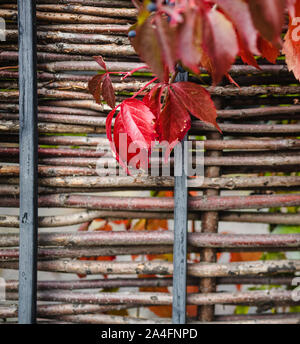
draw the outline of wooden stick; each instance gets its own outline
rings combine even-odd
[[[146,245],[148,246],[130,247],[131,246],[123,247],[124,246],[107,248],[102,247],[96,248],[53,248],[39,248],[38,253],[38,259],[42,260],[47,259],[73,258],[92,257],[106,256],[137,255],[152,255],[167,254],[171,254],[173,249],[171,245],[157,246],[150,246]],[[15,249],[0,249],[0,261],[9,262],[15,261],[19,261],[19,250]]]
[[[247,134],[249,137],[254,136],[292,136],[300,136],[300,124],[288,124],[284,125],[276,124],[220,124],[220,127],[224,134],[238,135]],[[60,124],[53,124],[43,123],[39,122],[39,132],[49,133],[53,132],[60,133],[101,133],[105,132],[105,128],[80,126],[76,126]],[[200,121],[196,121],[192,123],[191,134],[198,134],[210,132],[215,132],[217,129],[213,126]],[[14,120],[5,121],[0,119],[0,131],[15,132],[19,131],[19,122]],[[40,90],[39,94],[43,93],[44,95],[48,94],[48,97],[56,92],[44,92]],[[65,96],[71,95],[76,92],[64,92]],[[14,93],[13,91],[8,93]]]
[[[76,23],[87,24],[128,24],[128,19],[104,17],[80,14],[58,13],[37,11],[36,16],[38,21],[56,23],[64,23],[64,24],[68,23],[72,24]],[[5,19],[15,21],[18,12],[16,10],[12,10],[0,9],[0,17]],[[118,10],[115,11],[118,12]]]
[[[48,32],[49,31],[71,32],[82,33],[108,34],[114,35],[115,34],[127,35],[130,25],[126,24],[121,25],[115,24],[96,24],[92,25],[88,24],[76,24],[72,23],[70,24],[39,25],[39,30]]]
[[[52,260],[50,261],[40,261],[38,264],[38,271],[45,271],[82,274],[127,274],[147,274],[170,275],[173,271],[173,264],[168,262],[128,262],[86,261],[62,260]],[[255,276],[272,272],[272,274],[281,273],[292,273],[300,271],[300,264],[299,260],[287,260],[279,260],[271,261],[265,261],[243,262],[221,264],[219,263],[196,263],[188,265],[188,275],[196,277],[227,277],[234,274],[236,276]],[[95,297],[98,303],[103,302],[108,304],[113,303],[111,297],[117,297],[117,293],[107,293],[111,296],[105,299],[106,293],[88,294],[91,298]],[[7,269],[18,269],[18,262],[0,262],[0,267]],[[131,302],[135,303],[137,301],[130,295],[126,300],[126,304]],[[134,294],[137,298],[142,297],[142,293]],[[69,300],[55,299],[58,301],[71,302]],[[101,299],[96,298],[101,294]],[[118,299],[117,304],[122,303]],[[75,296],[74,293],[68,293],[70,294]],[[73,301],[77,302],[76,297]],[[87,299],[82,302],[86,303]],[[263,295],[271,295],[265,293]],[[205,302],[209,302],[208,298]]]
[[[133,8],[133,5],[131,1],[123,0],[76,0],[77,5],[78,4],[82,4],[90,6],[112,7],[114,7],[121,8],[119,7]],[[74,0],[37,0],[38,5],[39,4],[74,4]]]
[[[88,289],[111,288],[120,288],[124,287],[128,288],[145,287],[168,287],[172,286],[172,277],[157,278],[153,278],[123,278],[101,279],[91,279],[55,281],[51,280],[45,281],[38,281],[38,290],[77,290]],[[217,279],[218,284],[244,284],[267,285],[291,285],[293,276],[287,277],[282,277],[225,277]],[[18,290],[18,280],[6,280],[6,292],[14,292]],[[198,285],[198,278],[189,278],[187,281],[189,285]]]
[[[225,150],[229,149],[231,150],[235,149],[244,150],[270,150],[274,151],[281,150],[290,150],[300,148],[300,139],[252,139],[237,139],[233,140],[212,140],[204,141],[204,149]],[[95,147],[99,145],[103,146],[109,146],[109,141],[105,138],[101,137],[59,136],[39,136],[39,144],[52,145],[79,146],[86,146]],[[12,135],[6,136],[1,134],[0,140],[3,142],[18,142],[17,137]],[[39,110],[43,112],[42,106]],[[48,107],[45,107],[45,111],[47,111]],[[58,112],[65,111],[59,109]],[[79,113],[82,110],[78,110]]]
[[[59,188],[73,188],[78,190],[80,193],[82,188],[87,190],[97,188],[98,190],[125,189],[172,189],[174,185],[174,177],[140,177],[136,178],[128,176],[126,177],[117,176],[109,177],[96,177],[92,176],[88,177],[84,176],[78,177],[74,176],[72,169],[69,169],[71,177],[65,176],[48,178],[39,178],[39,186]],[[240,178],[242,177],[218,178],[192,179],[188,181],[188,187],[198,190],[200,190],[208,188],[216,190],[231,190],[265,188],[270,189],[277,188],[282,189],[291,188],[294,190],[299,189],[300,185],[300,177],[294,176],[272,176],[270,177],[254,177]],[[5,180],[0,179],[0,189],[9,185],[1,185]],[[16,182],[19,180],[6,180],[6,182],[11,183]],[[53,174],[53,169],[49,169],[51,174]],[[0,168],[0,176],[2,174]],[[66,174],[67,176],[67,167],[66,170]]]
[[[127,245],[138,247],[142,246],[151,246],[155,245],[164,246],[164,245],[171,246],[174,240],[173,235],[170,231],[155,233],[144,231],[136,233],[134,232],[108,232],[99,231],[95,232],[57,233],[41,233],[39,236],[39,246],[66,246],[74,248],[98,248],[104,246],[105,249]],[[299,248],[300,244],[300,239],[298,234],[287,234],[269,235],[267,234],[253,235],[242,234],[238,235],[222,235],[214,233],[189,233],[188,240],[188,244],[193,247],[202,248],[237,249],[251,249],[264,250],[276,246],[276,248],[295,249]],[[1,247],[13,247],[17,245],[19,238],[17,234],[2,234],[0,241]],[[3,257],[11,252],[12,258],[16,258],[17,251],[3,252]],[[91,255],[101,255],[101,252],[93,254],[94,250]],[[116,255],[111,253],[106,255]]]
[[[57,42],[62,43],[60,42],[71,43],[91,43],[98,44],[102,43],[115,44],[122,45],[122,44],[126,45],[130,45],[130,41],[127,37],[114,35],[92,34],[71,33],[71,32],[66,33],[57,31],[50,31],[46,32],[42,31],[37,31],[37,39],[43,43],[48,42]],[[17,30],[6,30],[6,42],[13,41],[17,41],[18,37],[18,33]]]
[[[277,75],[281,75],[288,74],[288,70],[286,66],[276,65],[261,65],[259,70],[253,67],[249,66],[237,65],[233,65],[230,71],[231,75],[251,74],[256,75],[268,73],[273,73]],[[85,62],[61,62],[44,64],[40,66],[40,68],[53,72],[68,70],[68,71],[75,70],[95,71],[99,70],[99,65],[95,62],[87,61]],[[107,64],[108,70],[113,71],[119,71],[124,72],[132,70],[139,67],[145,65],[139,62],[120,62],[108,61]],[[202,71],[205,72],[204,68]]]
[[[71,315],[93,313],[98,313],[125,309],[131,307],[126,305],[117,306],[119,305],[114,305],[108,306],[110,305],[102,306],[98,305],[76,304],[70,304],[64,303],[62,304],[45,304],[37,306],[37,315],[41,317],[50,317],[66,315]],[[16,318],[18,315],[18,309],[17,305],[11,305],[4,307],[0,307],[0,318]]]
[[[70,214],[54,216],[47,216],[39,217],[39,227],[42,228],[60,227],[79,224],[99,218],[112,220],[129,219],[139,219],[143,218],[150,219],[172,219],[173,217],[172,213],[164,212],[137,212],[115,211],[94,211],[86,210],[81,212]],[[251,223],[281,224],[286,225],[297,225],[300,221],[300,214],[269,213],[249,212],[233,212],[228,211],[220,213],[220,221],[230,222]],[[0,224],[2,227],[19,228],[19,220],[18,216],[6,215],[0,215]],[[197,220],[201,219],[201,213],[189,213],[189,220]]]
[[[104,7],[88,6],[78,5],[72,4],[70,7],[70,4],[65,5],[59,4],[39,4],[36,6],[38,11],[47,12],[67,13],[76,14],[83,14],[95,16],[105,17],[128,18],[134,19],[137,15],[137,10],[128,8],[110,8]],[[4,9],[11,9],[16,10],[17,6],[13,4],[0,6]]]

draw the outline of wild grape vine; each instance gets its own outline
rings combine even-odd
[[[154,142],[167,142],[171,149],[186,135],[191,125],[191,115],[220,129],[216,121],[217,112],[208,92],[199,84],[188,82],[173,83],[179,68],[183,68],[198,77],[205,70],[211,75],[213,84],[217,84],[225,77],[234,82],[229,73],[236,58],[240,57],[244,63],[259,68],[256,57],[261,56],[274,64],[281,51],[285,54],[289,70],[294,72],[295,78],[300,79],[300,28],[300,0],[172,0],[168,1],[132,0],[138,12],[137,21],[130,29],[128,36],[138,56],[147,64],[140,69],[148,69],[156,76],[138,92],[116,106],[116,100],[110,74],[102,57],[94,57],[105,73],[94,76],[89,83],[89,89],[98,103],[104,100],[113,109],[107,117],[106,127],[107,135],[116,158],[124,168],[128,167],[140,151],[146,151],[149,157]],[[127,148],[133,142],[136,146],[136,151],[129,154],[119,142],[120,133],[127,136]],[[289,16],[289,27],[283,42],[282,35],[286,18]],[[131,75],[139,69],[123,74],[123,79]],[[113,133],[112,132],[112,122],[116,114]],[[137,99],[137,95],[144,95],[141,100]],[[152,83],[152,89],[146,92]]]

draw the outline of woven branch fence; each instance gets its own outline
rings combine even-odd
[[[173,303],[171,289],[163,293],[156,288],[172,287],[173,262],[156,259],[150,262],[143,258],[147,255],[172,254],[173,245],[172,221],[167,231],[142,231],[82,232],[66,230],[67,226],[84,224],[97,219],[118,220],[149,219],[173,219],[174,197],[156,197],[144,196],[146,191],[173,190],[174,177],[109,176],[109,168],[100,177],[95,168],[98,162],[103,166],[110,166],[114,158],[103,154],[103,149],[108,149],[109,144],[105,136],[105,120],[109,110],[109,106],[96,104],[87,90],[88,79],[100,69],[92,56],[103,55],[111,71],[128,71],[142,65],[128,41],[127,32],[137,13],[129,0],[59,0],[37,0],[38,73],[39,183],[39,208],[51,208],[51,214],[39,217],[38,271],[71,274],[69,280],[39,280],[38,285],[38,321],[53,323],[170,323],[171,319],[123,316],[123,311],[152,306],[169,306]],[[189,322],[260,323],[300,323],[300,302],[293,290],[293,279],[300,274],[300,260],[286,258],[285,253],[300,250],[300,231],[283,234],[251,234],[254,224],[268,224],[271,230],[278,226],[300,226],[300,171],[300,108],[299,101],[300,87],[281,59],[276,65],[271,65],[264,60],[259,60],[260,70],[244,65],[237,61],[230,73],[240,86],[229,85],[226,81],[216,87],[207,86],[217,106],[222,136],[211,126],[199,121],[194,121],[190,132],[190,141],[205,137],[205,180],[190,179],[189,190],[198,192],[189,196],[189,223],[202,223],[188,236],[189,254],[200,254],[200,261],[189,261],[187,284],[198,291],[188,294],[187,304],[197,306],[197,315],[189,318]],[[18,270],[19,218],[6,209],[19,209],[19,138],[18,45],[17,8],[16,1],[0,1],[0,15],[7,23],[6,41],[0,43],[0,208],[0,269]],[[6,285],[6,302],[0,305],[0,318],[15,321],[17,317],[18,280],[7,280]],[[117,76],[112,77],[119,102],[130,93],[138,90],[152,78],[145,72],[121,82]],[[225,252],[235,253],[267,252],[271,253],[282,252],[282,258],[266,260],[225,262],[217,261],[218,255]],[[246,315],[216,314],[214,305],[251,306],[259,312]],[[223,222],[240,225],[240,234],[222,234],[217,230]],[[121,261],[81,260],[77,258],[111,256],[123,257]],[[79,279],[75,274],[98,275],[90,279]],[[265,287],[257,290],[247,290],[246,285]],[[132,254],[142,256],[141,262],[131,259]],[[210,78],[204,74],[202,81],[210,86]],[[223,292],[220,286],[232,286],[231,291]],[[122,195],[122,191],[135,191],[133,196]],[[65,208],[73,209],[72,213],[61,214]],[[151,288],[147,293],[137,288]],[[244,225],[251,230],[243,234]],[[104,292],[117,287],[117,292]],[[53,215],[55,209],[61,212]],[[240,292],[236,285],[242,286]]]

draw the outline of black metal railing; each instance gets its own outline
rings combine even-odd
[[[181,160],[175,155],[175,170],[181,170],[181,176],[175,177],[174,188],[174,231],[173,266],[173,294],[172,317],[174,324],[184,324],[186,321],[186,282],[187,270],[187,234],[188,212],[187,199],[188,201],[187,178],[184,166],[184,158],[185,150],[182,144]],[[188,72],[179,72],[176,78],[176,82],[188,80]],[[187,136],[186,136],[183,142],[187,140]]]
[[[19,274],[19,298],[18,317],[19,323],[26,324],[34,323],[36,320],[36,301],[37,279],[37,242],[38,220],[38,143],[37,116],[37,62],[36,39],[36,11],[35,1],[27,0],[18,0],[19,55],[19,106],[20,130],[19,134],[20,138],[20,203],[20,233]]]

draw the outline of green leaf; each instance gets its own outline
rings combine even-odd
[[[237,315],[241,315],[248,314],[249,310],[250,307],[248,306],[236,306],[234,313]]]
[[[293,312],[298,313],[300,312],[300,306],[293,306],[289,308],[289,310],[291,313],[295,313]]]
[[[273,234],[299,234],[300,232],[300,226],[293,226],[281,225],[277,225],[272,233]],[[286,258],[289,259],[297,260],[300,259],[300,252],[294,251],[296,252],[287,252],[286,254]]]
[[[286,259],[285,253],[281,252],[267,252],[269,253],[264,253],[261,258],[261,260],[282,260]]]
[[[300,233],[300,226],[295,226],[281,225],[277,225],[272,233],[273,234],[296,234]]]

